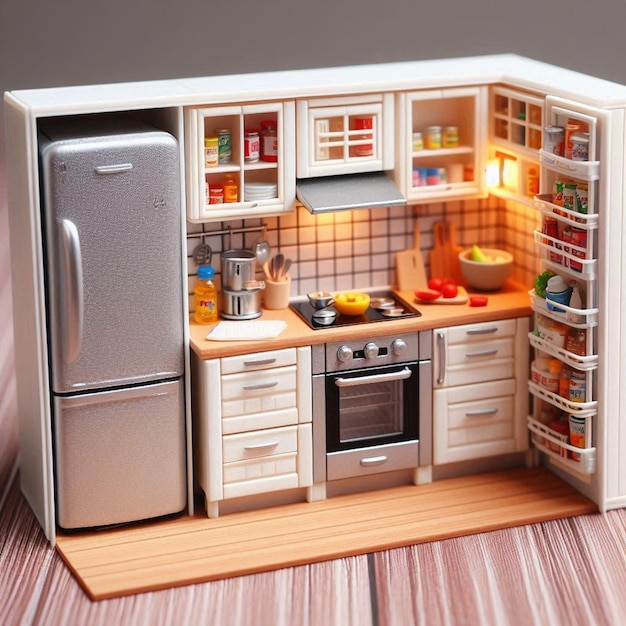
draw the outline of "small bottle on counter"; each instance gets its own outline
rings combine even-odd
[[[195,309],[194,318],[197,323],[204,324],[209,324],[217,321],[218,317],[218,308],[217,289],[213,282],[214,274],[214,268],[210,265],[203,265],[198,267],[198,274],[196,283],[194,289],[194,303]]]

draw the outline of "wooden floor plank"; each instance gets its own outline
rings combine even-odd
[[[341,496],[318,502],[283,505],[252,512],[234,513],[212,520],[200,515],[92,533],[58,535],[58,550],[90,597],[100,599],[287,567],[459,536],[598,511],[597,507],[553,474],[541,468],[529,469],[518,469],[444,480],[425,485],[397,487],[380,491]]]

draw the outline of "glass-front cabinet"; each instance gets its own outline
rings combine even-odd
[[[295,106],[293,101],[226,106],[185,108],[187,216],[191,222],[236,219],[273,215],[292,210],[295,204]]]
[[[393,94],[365,94],[356,96],[299,100],[297,104],[298,149],[297,158],[297,177],[302,178],[388,170],[394,167],[394,121]]]
[[[489,191],[497,196],[523,202],[532,205],[540,187],[540,176],[539,151],[543,145],[544,113],[544,98],[538,95],[496,85],[490,89],[490,113],[488,179]]]
[[[485,192],[485,139],[486,135],[487,91],[486,87],[464,87],[447,89],[418,91],[403,93],[398,96],[398,129],[400,157],[396,173],[396,182],[411,203],[484,196]]]

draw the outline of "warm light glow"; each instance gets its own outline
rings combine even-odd
[[[503,160],[502,169],[502,184],[506,189],[517,190],[518,182],[518,167],[517,162],[508,158]]]
[[[486,187],[491,188],[496,187],[500,185],[500,164],[499,160],[491,160],[487,162],[486,171]]]

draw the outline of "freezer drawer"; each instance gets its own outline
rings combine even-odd
[[[69,397],[56,397],[54,416],[54,447],[57,511],[57,523],[61,528],[74,529],[130,522],[180,512],[186,507],[186,459],[183,382],[179,379],[171,382]]]

